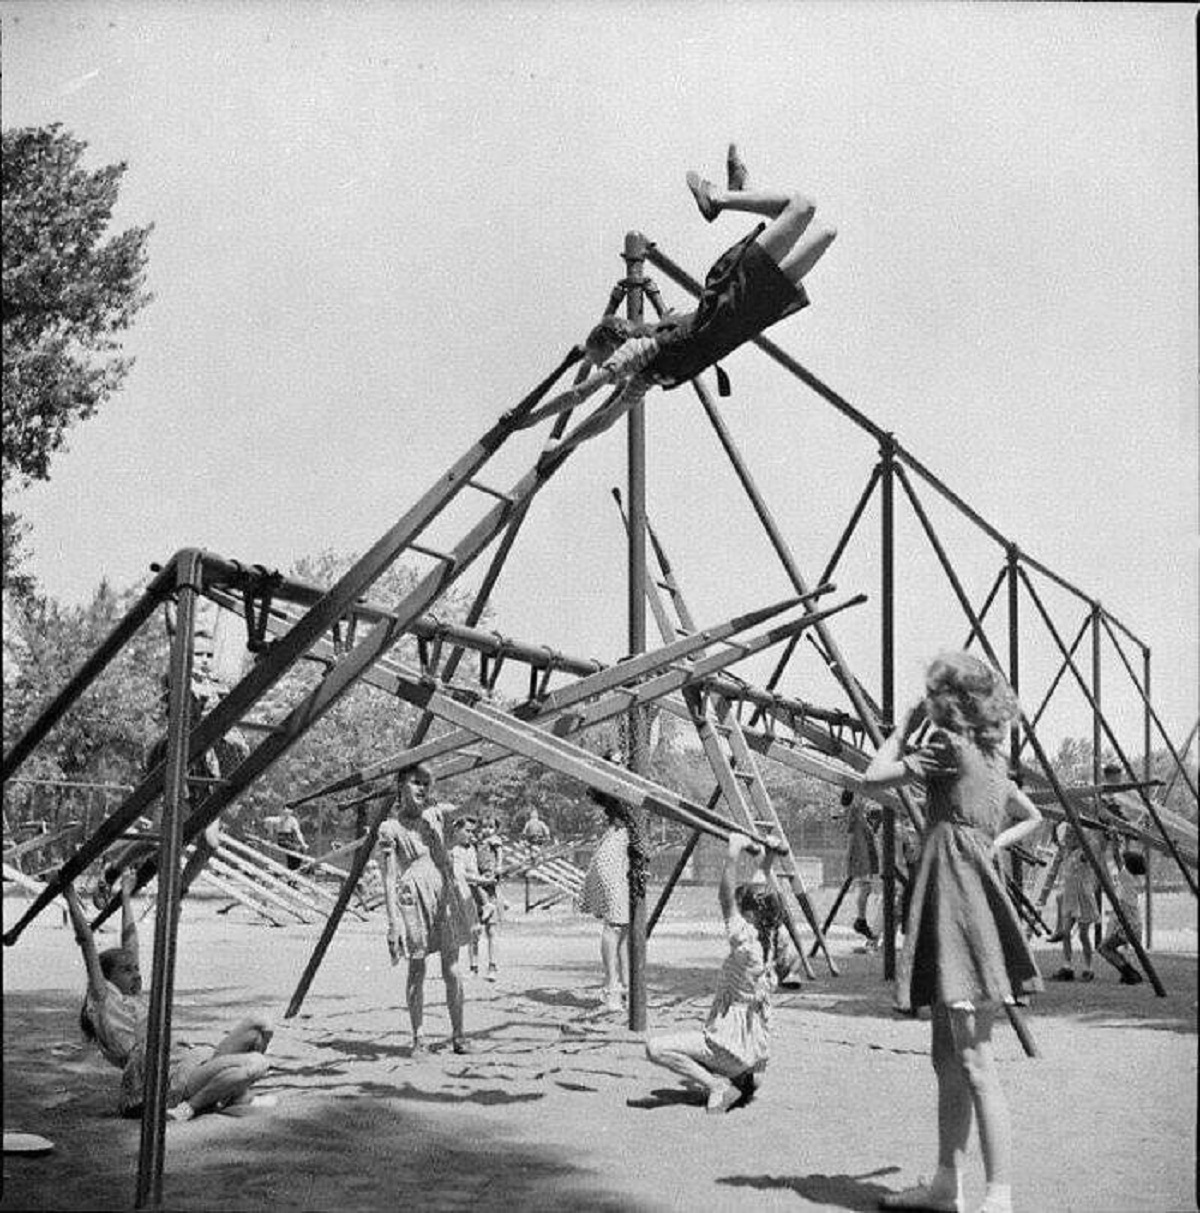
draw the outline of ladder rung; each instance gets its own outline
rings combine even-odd
[[[241,720],[237,727],[254,731],[270,733],[279,733],[283,731],[281,727],[264,721],[254,720]]]
[[[476,480],[469,479],[464,482],[476,490],[505,502],[511,503],[513,499],[511,494],[494,488]]]
[[[735,777],[743,780],[749,783],[755,782],[758,778],[756,773],[749,771],[735,769],[733,773]]]
[[[455,563],[456,558],[454,556],[429,547],[423,546],[416,543],[409,543],[409,549],[447,563],[451,564]]]

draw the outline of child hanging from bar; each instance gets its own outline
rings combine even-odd
[[[1004,679],[982,660],[962,651],[936,657],[926,672],[925,698],[908,709],[904,722],[882,745],[863,776],[863,792],[896,787],[916,779],[925,783],[927,818],[896,985],[897,1010],[914,1012],[926,1005],[932,1009],[932,1062],[937,1079],[938,1166],[933,1179],[882,1198],[884,1208],[960,1211],[963,1203],[961,1169],[974,1119],[978,1116],[987,1187],[980,1213],[1011,1213],[1011,1128],[992,1050],[991,1029],[999,1008],[1041,988],[1042,982],[1016,912],[997,869],[996,854],[1038,828],[1040,810],[1009,780],[1001,745],[1020,707]],[[905,740],[926,713],[934,727],[921,748],[905,752]]]
[[[603,432],[642,400],[651,387],[675,388],[688,381],[770,326],[809,305],[803,280],[834,241],[837,231],[831,226],[812,227],[816,203],[800,192],[750,189],[744,164],[734,144],[729,145],[726,190],[690,171],[686,182],[705,221],[712,222],[723,210],[762,215],[765,220],[722,254],[710,268],[695,312],[667,315],[655,324],[638,327],[615,315],[605,316],[585,339],[586,356],[599,372],[530,413],[529,424],[579,403],[608,384],[623,384],[622,390],[552,448],[564,451]]]
[[[769,1054],[771,997],[776,981],[775,949],[783,912],[768,877],[775,852],[766,849],[762,858],[763,880],[736,885],[736,875],[740,854],[757,852],[746,836],[736,833],[730,836],[718,896],[730,950],[720,971],[715,995],[703,1027],[678,1033],[653,1036],[645,1042],[648,1060],[671,1070],[707,1093],[707,1112],[719,1115],[752,1098],[762,1081]]]
[[[119,877],[122,912],[121,946],[99,952],[73,883],[66,883],[64,895],[87,971],[88,989],[80,1015],[80,1028],[87,1039],[97,1044],[106,1059],[122,1071],[117,1110],[125,1117],[141,1116],[144,1099],[148,998],[143,990],[139,964],[137,927],[131,900],[135,876],[130,868]],[[167,1114],[169,1121],[186,1121],[205,1111],[273,1105],[275,1096],[251,1097],[248,1089],[270,1069],[264,1054],[273,1032],[268,1021],[263,1017],[247,1017],[239,1022],[213,1049],[192,1047],[173,1041],[169,1056]]]

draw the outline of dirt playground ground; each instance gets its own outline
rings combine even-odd
[[[264,1089],[278,1096],[277,1107],[241,1117],[216,1114],[168,1127],[164,1195],[168,1209],[212,1211],[454,1209],[579,1210],[872,1209],[881,1195],[929,1173],[935,1146],[934,1083],[927,1056],[929,1024],[893,1016],[879,956],[857,953],[851,932],[839,925],[830,938],[840,977],[816,961],[817,979],[777,997],[773,1059],[759,1100],[718,1119],[645,1059],[639,1039],[599,1008],[598,924],[560,909],[523,914],[520,890],[511,890],[500,982],[469,979],[467,1023],[478,1052],[464,1057],[436,1048],[426,1060],[410,1061],[401,973],[387,962],[382,920],[344,923],[298,1017],[279,1018],[314,947],[318,927],[271,928],[210,901],[190,900],[182,911],[175,1034],[207,1038],[245,1012],[261,1009],[280,1019]],[[999,1029],[997,1049],[1014,1122],[1017,1208],[1028,1212],[1195,1209],[1197,972],[1195,903],[1187,894],[1156,898],[1155,964],[1169,995],[1119,985],[1107,968],[1092,985],[1051,983],[1030,1016],[1043,1058],[1027,1060],[1008,1025]],[[120,1210],[133,1206],[140,1126],[112,1114],[118,1075],[80,1037],[76,1021],[85,977],[70,931],[51,907],[3,954],[4,1128],[46,1135],[57,1147],[46,1156],[4,1155],[1,1209]],[[652,1032],[691,1024],[703,1015],[723,948],[711,889],[681,890],[648,947],[649,1020]],[[427,1019],[432,1043],[447,1033],[443,988],[432,961]],[[983,1191],[978,1144],[973,1142],[967,1177],[968,1209]],[[152,925],[142,927],[143,969],[148,974]],[[28,902],[4,897],[6,926]],[[1056,949],[1038,954],[1045,973],[1057,966]]]

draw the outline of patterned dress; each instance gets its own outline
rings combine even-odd
[[[735,1073],[765,1068],[769,1053],[771,995],[775,982],[775,970],[764,963],[762,948],[757,934],[747,921],[738,914],[727,921],[726,929],[730,950],[719,974],[717,989],[704,1028],[705,1039],[710,1048],[734,1062],[728,1072]]]
[[[628,831],[624,825],[609,825],[592,857],[584,879],[579,902],[580,910],[613,925],[627,925],[629,921],[629,894]]]
[[[396,899],[398,904],[401,949],[406,959],[421,959],[435,952],[461,948],[470,940],[476,917],[472,897],[462,895],[453,874],[447,880],[435,862],[431,848],[431,833],[436,830],[441,836],[444,820],[453,813],[453,805],[439,804],[425,810],[418,822],[389,818],[380,827],[378,845],[383,856],[390,851],[396,859]]]
[[[898,965],[896,1000],[899,1009],[910,1010],[939,1003],[956,1006],[1015,1001],[1044,987],[1017,915],[995,865],[992,842],[1003,827],[1010,784],[1002,755],[988,756],[963,737],[937,729],[930,737],[926,748],[937,758],[937,766],[927,774],[926,828],[915,878],[904,946]]]

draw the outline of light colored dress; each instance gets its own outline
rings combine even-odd
[[[405,959],[423,959],[431,953],[459,948],[470,941],[475,921],[473,898],[461,894],[456,879],[446,879],[433,857],[430,837],[433,830],[442,833],[444,820],[454,812],[453,805],[440,804],[429,807],[416,822],[390,818],[381,825],[377,842],[382,856],[391,851],[396,861],[396,897],[399,914],[400,946]]]
[[[1063,919],[1073,918],[1081,925],[1092,925],[1101,919],[1096,893],[1096,876],[1077,840],[1071,839],[1063,863],[1060,908]]]
[[[1012,1001],[1044,987],[1018,917],[996,867],[992,843],[1002,828],[1011,785],[1002,754],[986,755],[970,741],[949,731],[935,730],[924,747],[937,763],[926,775],[926,822],[919,865],[915,876],[903,951],[899,959],[896,987],[896,1006],[903,1011],[941,1003],[951,1006]]]
[[[756,932],[744,918],[735,914],[725,924],[730,951],[719,973],[717,988],[704,1028],[705,1042],[719,1056],[728,1057],[735,1065],[726,1068],[727,1072],[735,1073],[764,1068],[769,1055],[771,996],[777,978],[772,966],[765,965],[761,943]]]
[[[624,825],[609,825],[593,854],[585,876],[579,900],[579,909],[613,925],[627,925],[629,921],[629,869],[628,856],[629,834]]]

